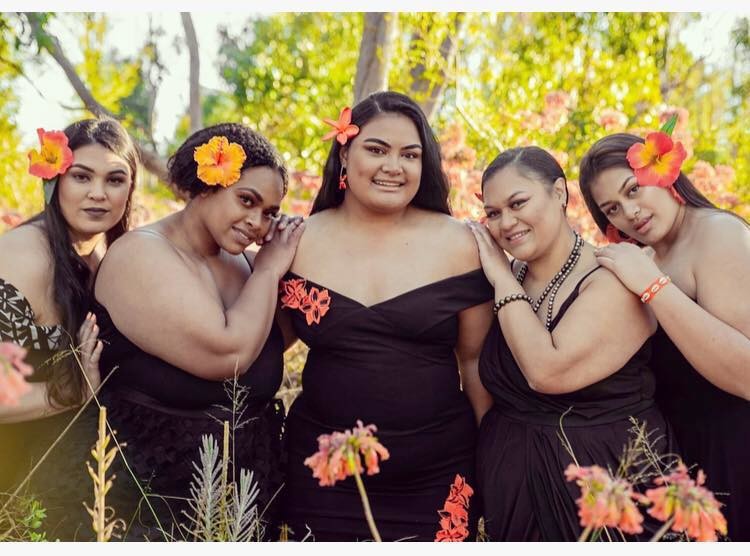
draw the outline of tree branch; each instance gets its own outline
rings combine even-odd
[[[199,83],[200,65],[199,49],[197,37],[190,13],[182,12],[181,15],[182,22],[185,32],[185,37],[189,53],[190,66],[189,71],[189,104],[190,132],[193,133],[203,127],[202,118],[202,113],[200,99],[200,87]]]
[[[37,13],[25,13],[26,17],[31,25],[32,31],[40,48],[46,50],[63,70],[68,80],[87,109],[98,117],[109,117],[115,119],[119,119],[96,100],[91,92],[78,75],[73,65],[65,54],[57,37],[46,31],[42,26]],[[165,183],[169,184],[166,162],[158,153],[136,141],[141,154],[143,165],[146,169]]]
[[[438,107],[446,84],[446,68],[451,64],[456,52],[458,41],[458,36],[465,20],[465,13],[459,11],[455,16],[453,29],[449,31],[443,40],[439,49],[441,57],[444,62],[438,70],[439,79],[434,80],[424,77],[427,68],[424,63],[417,64],[410,72],[413,79],[411,90],[412,94],[423,99],[419,103],[428,119],[432,118]]]
[[[398,21],[398,13],[394,12],[387,13],[371,12],[363,13],[364,21],[364,28],[360,48],[355,81],[354,104],[374,92],[388,89],[388,75]]]

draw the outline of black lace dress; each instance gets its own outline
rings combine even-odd
[[[733,541],[750,541],[750,425],[750,402],[719,389],[707,380],[691,366],[660,326],[654,336],[653,368],[656,375],[656,400],[675,431],[685,463],[689,466],[696,465],[704,470],[707,476],[706,486],[714,492],[718,501],[726,505],[722,510],[728,522],[728,537]]]
[[[492,299],[493,292],[480,269],[425,285],[369,307],[290,272],[286,274],[285,288],[296,282],[309,297],[301,306],[282,297],[299,338],[310,347],[303,375],[303,392],[292,404],[287,420],[289,459],[282,513],[296,539],[303,538],[309,529],[316,541],[350,541],[371,539],[354,479],[350,477],[331,486],[320,486],[303,461],[318,450],[317,436],[352,428],[358,420],[378,426],[377,438],[390,451],[390,459],[381,463],[379,474],[363,477],[375,521],[383,540],[434,540],[440,527],[438,511],[442,508],[457,473],[474,487],[476,422],[467,396],[462,392],[454,349],[458,335],[458,312]],[[475,533],[478,510],[472,499],[469,506],[471,533]]]
[[[83,502],[92,503],[93,491],[91,480],[86,470],[85,462],[92,459],[89,452],[96,440],[96,425],[95,412],[86,411],[76,419],[68,430],[64,432],[74,419],[79,408],[74,408],[52,416],[18,423],[0,424],[0,493],[12,494],[41,460],[41,463],[19,492],[22,500],[32,497],[39,501],[47,513],[41,527],[48,540],[87,540],[92,538],[91,519],[84,509]],[[0,342],[11,342],[27,349],[26,361],[36,370],[27,380],[31,382],[45,382],[53,365],[58,364],[65,351],[63,347],[66,335],[62,326],[43,326],[35,323],[35,314],[29,302],[13,284],[0,279]],[[54,447],[43,457],[54,443]]]
[[[670,429],[654,403],[654,378],[648,366],[651,353],[650,340],[617,372],[576,392],[560,395],[546,395],[532,391],[523,375],[496,321],[485,342],[480,360],[480,376],[485,387],[493,396],[494,404],[480,425],[477,468],[480,491],[484,501],[486,531],[492,541],[576,541],[582,532],[575,500],[581,496],[576,482],[566,482],[564,471],[573,461],[560,438],[560,421],[563,413],[562,426],[580,466],[596,465],[616,470],[631,428],[630,416],[646,423],[648,430],[656,430],[655,438],[661,436],[655,447],[660,454],[673,453],[674,447]],[[580,286],[587,274],[561,306],[551,325],[552,331],[578,296]],[[644,524],[646,530],[657,530],[659,525],[650,521]]]
[[[283,482],[282,430],[284,414],[282,403],[274,397],[281,383],[283,367],[283,340],[280,329],[274,324],[264,347],[256,360],[238,380],[238,386],[247,393],[238,403],[232,404],[232,381],[211,381],[199,378],[141,350],[118,330],[104,307],[95,301],[94,309],[105,346],[100,367],[107,378],[100,397],[102,404],[107,406],[109,422],[116,432],[118,441],[127,444],[123,451],[128,466],[137,479],[137,484],[119,456],[117,460],[117,478],[112,489],[112,507],[129,525],[126,538],[130,540],[153,540],[190,539],[191,524],[182,511],[190,511],[187,503],[191,481],[196,471],[193,464],[201,465],[199,454],[203,435],[212,435],[218,445],[220,464],[223,439],[223,419],[233,423],[232,406],[238,423],[245,422],[231,434],[230,447],[233,465],[228,472],[239,480],[240,468],[252,471],[260,490],[256,503],[265,525],[264,539],[278,538],[275,500]]]

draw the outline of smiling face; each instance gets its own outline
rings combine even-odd
[[[73,152],[74,162],[64,175],[60,176],[57,187],[60,209],[74,238],[85,238],[111,230],[123,217],[133,184],[133,177],[127,161],[101,145],[95,143],[80,147]]]
[[[203,206],[203,218],[206,226],[218,245],[227,252],[234,254],[240,253],[267,233],[273,218],[277,215],[284,193],[284,184],[280,172],[267,166],[249,168],[243,171],[239,180],[230,187],[217,189],[200,195]]]
[[[516,166],[511,164],[494,173],[485,183],[483,194],[488,229],[498,245],[517,259],[525,261],[532,261],[544,253],[559,236],[564,214],[562,208],[565,198],[565,186],[564,179],[560,178],[551,187],[539,178],[527,172],[520,172]]]
[[[375,117],[362,127],[360,132],[341,153],[341,160],[346,169],[348,187],[345,202],[357,202],[371,210],[378,212],[394,212],[405,209],[416,195],[420,185],[422,166],[422,144],[417,128],[409,118],[400,114],[385,113]]]
[[[632,170],[625,167],[613,167],[605,170],[598,174],[591,187],[591,194],[596,205],[600,208],[611,224],[624,233],[645,245],[653,245],[665,237],[673,227],[678,215],[680,206],[667,190],[659,187],[639,186]]]

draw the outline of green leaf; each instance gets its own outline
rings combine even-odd
[[[668,135],[671,135],[674,129],[678,119],[678,114],[673,114],[669,119],[662,127],[660,130]]]

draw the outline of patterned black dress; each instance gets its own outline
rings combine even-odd
[[[118,515],[129,523],[127,540],[145,540],[190,539],[190,521],[182,512],[190,512],[187,501],[192,478],[196,472],[193,462],[200,466],[199,450],[203,435],[213,435],[221,452],[224,420],[241,424],[232,434],[231,445],[234,476],[239,479],[240,469],[251,470],[260,490],[257,501],[265,527],[264,539],[278,538],[276,518],[278,494],[283,484],[282,430],[284,415],[283,404],[274,397],[282,381],[284,344],[280,329],[274,324],[264,347],[256,360],[237,381],[244,396],[233,404],[232,381],[210,381],[192,375],[140,349],[117,329],[105,307],[95,301],[93,309],[101,330],[99,337],[105,342],[100,368],[107,379],[99,399],[108,409],[108,419],[120,443],[126,443],[123,454],[138,484],[118,456],[116,483],[112,490],[112,504]]]
[[[383,540],[411,539],[431,542],[440,528],[438,510],[442,508],[457,473],[474,487],[476,421],[468,399],[462,391],[454,349],[458,335],[458,312],[492,299],[493,292],[481,269],[428,284],[369,307],[290,272],[283,285],[300,284],[308,300],[301,305],[282,298],[299,338],[310,347],[303,375],[303,390],[290,409],[287,421],[289,460],[282,513],[297,539],[305,536],[309,528],[316,541],[350,541],[371,539],[354,479],[350,478],[322,488],[303,461],[318,450],[317,436],[352,428],[358,420],[378,426],[378,440],[390,451],[390,459],[381,463],[379,474],[363,477],[376,524]],[[479,509],[470,503],[470,526],[474,533]]]
[[[674,429],[686,464],[690,466],[694,464],[703,469],[707,475],[706,486],[714,492],[718,501],[726,505],[722,510],[728,522],[728,537],[733,541],[750,541],[750,426],[750,402],[728,393],[714,386],[692,367],[660,326],[654,336],[654,350],[652,364],[656,377],[656,396],[657,402]]]
[[[630,416],[646,423],[648,430],[656,430],[655,437],[662,436],[655,446],[660,455],[675,451],[671,431],[654,403],[654,378],[648,366],[651,353],[650,339],[617,373],[575,392],[561,395],[546,395],[532,391],[523,375],[496,321],[485,342],[480,360],[480,376],[485,387],[493,396],[494,404],[480,425],[477,469],[480,491],[484,501],[486,531],[492,541],[575,541],[581,533],[575,500],[580,497],[580,489],[575,483],[566,481],[564,471],[573,460],[560,439],[560,417],[564,430],[580,466],[597,465],[615,470],[629,436]],[[577,298],[580,286],[587,274],[561,306],[551,325],[552,331]],[[655,531],[659,524],[648,522],[643,527]]]
[[[32,497],[38,500],[47,511],[41,527],[48,540],[86,540],[92,538],[91,519],[84,509],[82,502],[92,503],[92,484],[85,467],[85,461],[91,461],[90,450],[96,440],[96,411],[86,411],[75,419],[72,426],[63,434],[66,428],[74,420],[78,407],[49,417],[8,424],[0,424],[0,493],[12,494],[37,464],[42,462],[20,491],[22,498]],[[13,284],[0,279],[0,341],[14,343],[27,349],[26,361],[36,370],[28,380],[32,382],[45,382],[53,365],[58,363],[63,353],[65,332],[62,326],[43,326],[35,323],[35,314],[29,302]],[[54,448],[43,458],[56,440]]]

